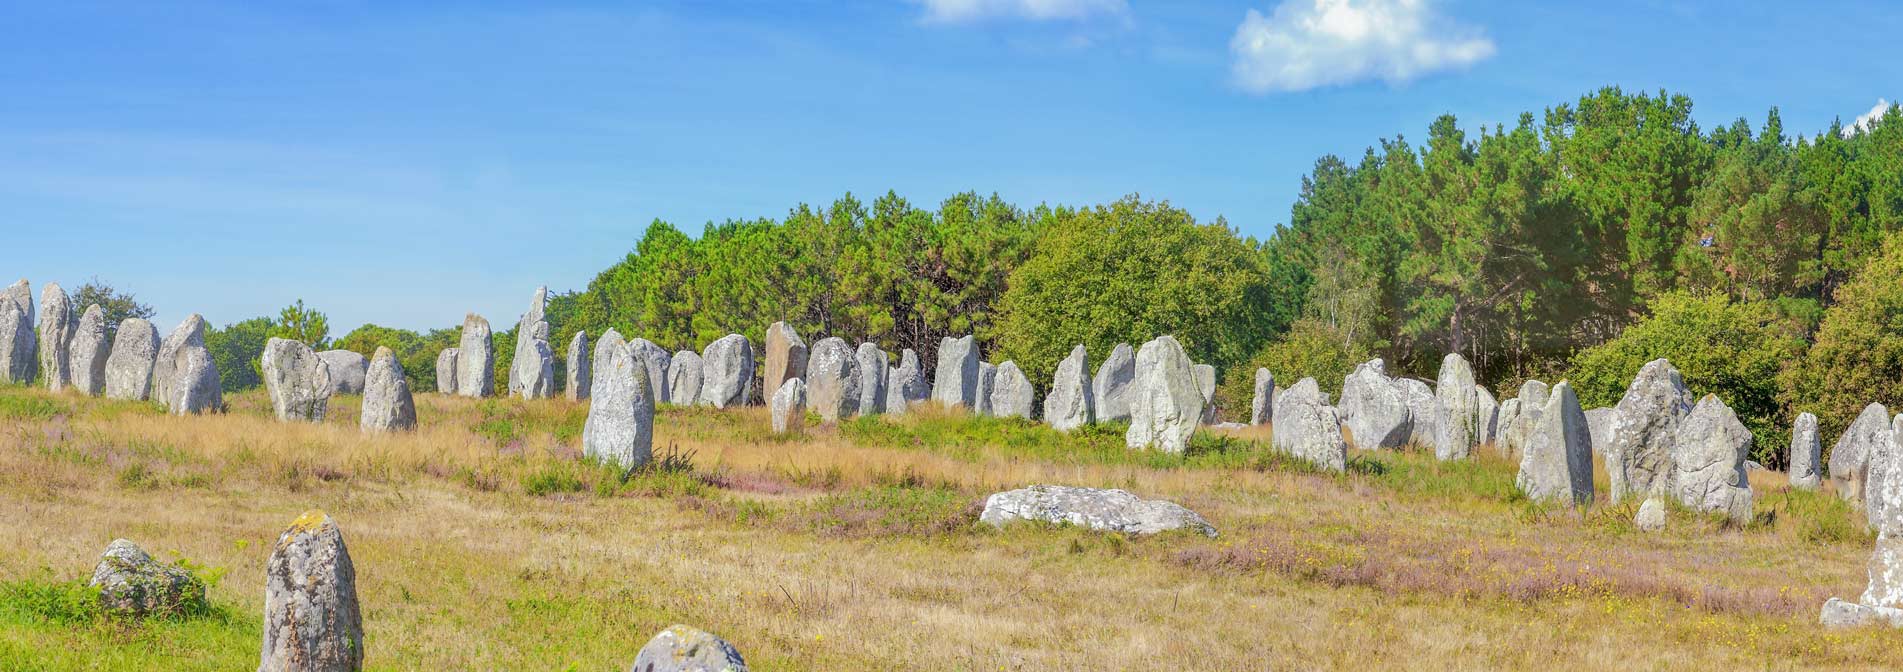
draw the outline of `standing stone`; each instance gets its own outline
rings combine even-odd
[[[842,338],[830,337],[814,342],[805,368],[808,378],[805,385],[808,401],[823,423],[835,423],[855,415],[861,394],[859,389],[862,379],[858,371],[859,363],[853,351]]]
[[[544,320],[518,326],[516,345],[512,355],[507,392],[510,396],[525,399],[547,399],[554,397],[554,360],[552,347],[547,338],[550,328]]]
[[[1594,487],[1590,431],[1583,411],[1569,383],[1563,381],[1553,387],[1533,429],[1527,437],[1515,485],[1532,501],[1567,501],[1581,505],[1592,502]]]
[[[583,454],[606,463],[613,463],[628,471],[642,467],[652,459],[652,442],[655,404],[651,395],[653,389],[644,363],[635,356],[617,331],[610,329],[597,340],[593,357],[594,369],[589,410],[583,429]]]
[[[749,341],[743,335],[731,334],[710,343],[703,351],[703,381],[700,403],[718,408],[739,407],[751,403],[749,395],[754,374],[755,364]]]
[[[337,349],[319,352],[315,354],[329,370],[330,387],[329,394],[342,394],[359,395],[363,393],[369,362],[362,354],[348,350]]]
[[[1436,457],[1442,460],[1465,459],[1471,457],[1479,436],[1483,433],[1480,427],[1482,421],[1475,375],[1469,363],[1459,353],[1450,353],[1444,356],[1438,373],[1434,393],[1446,416],[1436,446]]]
[[[1137,352],[1135,369],[1141,373],[1133,382],[1131,393],[1131,424],[1126,433],[1126,446],[1133,448],[1152,448],[1171,453],[1182,453],[1187,449],[1190,439],[1202,416],[1203,397],[1197,386],[1188,355],[1173,336],[1164,335],[1144,344]]]
[[[0,293],[0,299],[10,300],[24,312],[27,321],[31,324],[36,321],[35,304],[31,290],[29,281],[23,278],[8,286],[4,293]]]
[[[883,412],[889,382],[886,353],[875,344],[866,341],[856,349],[857,373],[860,378],[857,414],[864,415],[875,415]]]
[[[1131,415],[1130,389],[1135,377],[1135,364],[1134,351],[1128,343],[1120,343],[1112,349],[1111,353],[1100,365],[1093,379],[1093,397],[1096,403],[1097,421],[1102,422],[1129,420]]]
[[[592,380],[589,345],[585,331],[577,331],[572,338],[567,350],[565,368],[566,396],[571,402],[589,399]]]
[[[462,328],[457,357],[456,380],[458,395],[466,397],[486,397],[494,394],[494,350],[490,325],[486,319],[473,313],[467,313]]]
[[[333,388],[330,368],[308,345],[300,341],[273,337],[268,340],[261,356],[260,369],[267,392],[272,402],[276,418],[280,421],[299,421],[322,422],[326,416],[328,400]]]
[[[111,352],[106,361],[105,395],[112,399],[142,401],[150,398],[152,374],[159,346],[159,337],[154,325],[142,318],[128,318],[120,323],[115,335]]]
[[[1660,358],[1644,365],[1616,407],[1611,429],[1612,436],[1603,452],[1609,475],[1611,501],[1616,504],[1628,495],[1640,497],[1670,494],[1671,456],[1679,422],[1692,412],[1692,398],[1679,373],[1667,360]]]
[[[1088,375],[1086,346],[1079,344],[1057,366],[1052,383],[1044,402],[1043,417],[1053,429],[1066,432],[1094,422],[1094,395]]]
[[[673,354],[670,360],[667,374],[668,388],[668,397],[683,405],[690,405],[700,398],[704,380],[704,363],[699,353],[689,350],[682,350]]]
[[[548,339],[548,327],[545,320],[545,313],[547,302],[547,286],[541,286],[533,294],[529,309],[519,318],[516,328],[515,353],[505,386],[509,396],[525,398],[543,398],[536,395],[536,391],[529,379],[537,375],[536,361],[525,364],[521,353],[533,351],[532,340],[538,337],[537,332],[539,323],[539,338]]]
[[[1278,396],[1275,402],[1272,442],[1277,449],[1309,461],[1325,469],[1340,472],[1346,468],[1346,444],[1340,432],[1341,422],[1335,408],[1327,405],[1326,398],[1313,378],[1304,378]]]
[[[1358,366],[1353,372],[1344,378],[1338,409],[1342,422],[1349,428],[1356,446],[1363,449],[1396,449],[1404,447],[1410,437],[1412,425],[1407,390],[1385,374],[1385,362],[1378,357]]]
[[[39,375],[47,388],[55,391],[65,389],[71,382],[69,351],[76,325],[70,300],[58,283],[50,282],[43,286],[40,312],[42,319],[39,325],[38,343]]]
[[[1903,538],[1903,414],[1893,420],[1886,440],[1873,445],[1867,456],[1867,466],[1864,484],[1864,508],[1868,525],[1881,536]],[[1899,589],[1903,591],[1903,584],[1899,584]]]
[[[172,389],[167,404],[172,415],[196,414],[223,409],[219,376],[215,363],[208,349],[201,345],[188,345],[177,352],[174,359],[172,379]]]
[[[1602,454],[1611,441],[1611,431],[1616,409],[1608,407],[1589,409],[1585,411],[1592,437],[1593,450],[1596,455]]]
[[[978,406],[981,366],[973,335],[967,335],[960,338],[942,338],[939,345],[931,395],[931,400],[944,407],[960,407],[976,413]]]
[[[980,368],[977,380],[977,387],[975,403],[975,411],[978,416],[993,416],[991,405],[991,396],[996,378],[997,366],[987,362],[980,362]]]
[[[1511,429],[1516,424],[1521,411],[1521,401],[1516,397],[1511,397],[1501,402],[1494,421],[1493,443],[1498,453],[1503,456],[1513,457],[1514,452],[1510,437]]]
[[[37,343],[33,327],[28,311],[4,296],[0,296],[0,382],[23,384],[30,382],[37,367],[36,357]]]
[[[1483,386],[1476,386],[1477,422],[1476,429],[1475,446],[1492,444],[1497,440],[1500,406],[1492,392]]]
[[[1537,424],[1540,416],[1549,399],[1550,390],[1546,384],[1537,380],[1528,380],[1523,383],[1518,392],[1519,403],[1511,424],[1502,426],[1500,430],[1504,436],[1503,447],[1507,456],[1516,456],[1523,451],[1526,441]]]
[[[773,431],[779,433],[800,430],[804,428],[808,396],[808,389],[804,381],[798,378],[793,378],[783,382],[770,401],[770,412]]]
[[[1254,385],[1249,424],[1254,425],[1263,425],[1270,424],[1273,420],[1273,408],[1275,384],[1273,375],[1267,368],[1258,368],[1254,374]]]
[[[1800,414],[1794,423],[1788,457],[1790,485],[1794,488],[1804,490],[1815,490],[1821,485],[1821,445],[1818,432],[1818,422],[1815,415],[1807,412]]]
[[[627,342],[628,349],[645,366],[651,386],[650,397],[657,403],[679,403],[683,405],[692,405],[692,400],[674,401],[669,390],[668,376],[672,358],[668,351],[656,344],[643,338],[634,338]]]
[[[741,655],[731,644],[711,634],[692,627],[677,624],[670,627],[654,637],[638,653],[629,672],[748,672],[748,667]]]
[[[354,567],[337,524],[321,510],[311,510],[299,517],[280,535],[267,562],[262,655],[258,672],[353,672],[362,668],[364,657],[362,620],[355,583]]]
[[[104,392],[105,371],[109,350],[107,332],[103,310],[96,303],[86,309],[77,324],[69,349],[69,371],[73,386],[81,393],[90,396],[99,396]]]
[[[1852,501],[1863,501],[1868,456],[1891,439],[1890,416],[1886,408],[1880,403],[1872,403],[1864,408],[1835,444],[1828,460],[1829,478],[1840,496]]]
[[[788,379],[806,377],[805,366],[809,358],[809,351],[806,344],[792,327],[784,322],[774,322],[767,330],[765,337],[764,367],[762,393],[765,398],[771,399],[781,384]]]
[[[1035,390],[1029,379],[1013,361],[1007,361],[997,367],[994,376],[989,406],[992,414],[997,417],[1007,418],[1011,417],[1032,419],[1035,406]]]
[[[884,406],[886,415],[902,415],[912,406],[923,402],[930,397],[931,386],[923,374],[919,359],[915,351],[908,348],[901,351],[899,366],[889,371],[888,378],[887,396]]]
[[[416,427],[416,413],[413,399],[404,370],[392,351],[387,347],[380,346],[375,352],[367,375],[363,397],[360,424],[361,430],[373,432],[407,431]]]
[[[1216,380],[1216,372],[1213,365],[1203,364],[1193,364],[1192,369],[1192,374],[1196,381],[1198,389],[1204,400],[1203,412],[1199,422],[1205,425],[1216,424],[1216,406],[1215,402]]]
[[[1679,503],[1693,510],[1730,512],[1735,523],[1749,521],[1751,494],[1746,476],[1746,463],[1754,436],[1737,418],[1732,410],[1714,395],[1707,394],[1677,426],[1669,457],[1672,470],[1667,483]],[[1744,502],[1740,516],[1739,498]]]
[[[178,325],[161,343],[154,360],[150,396],[168,409],[175,399],[175,371],[180,351],[189,347],[204,348],[205,322],[200,314],[193,313]]]
[[[459,393],[458,379],[460,348],[445,348],[440,351],[436,361],[435,369],[438,393],[454,395]]]
[[[1424,381],[1408,378],[1402,378],[1395,381],[1406,393],[1409,416],[1409,442],[1418,447],[1435,447],[1442,440],[1446,425],[1449,421],[1447,412],[1441,405],[1432,388]]]

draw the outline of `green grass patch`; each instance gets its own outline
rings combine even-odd
[[[977,502],[971,494],[945,487],[874,486],[821,497],[800,507],[791,518],[799,526],[820,534],[836,536],[925,536],[968,529],[977,518]]]
[[[44,420],[60,414],[70,412],[67,406],[45,398],[11,390],[0,394],[0,418],[20,420]]]
[[[1351,456],[1349,473],[1361,475],[1395,492],[1449,499],[1480,499],[1488,501],[1513,503],[1524,499],[1515,483],[1516,474],[1485,458],[1443,461],[1428,453],[1400,451],[1372,451]]]

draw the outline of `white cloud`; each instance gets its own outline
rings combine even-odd
[[[1100,15],[1111,16],[1125,15],[1128,11],[1126,0],[912,0],[926,7],[924,21],[928,23],[965,23],[998,18],[1009,18],[1039,21],[1085,19]]]
[[[1456,24],[1438,15],[1428,0],[1286,0],[1268,17],[1251,8],[1231,40],[1232,73],[1236,86],[1253,93],[1298,91],[1377,78],[1392,83],[1404,82],[1435,71],[1468,66],[1495,54],[1495,44],[1477,29]]]
[[[1870,110],[1856,118],[1853,123],[1841,130],[1841,134],[1847,138],[1859,132],[1865,132],[1871,130],[1891,108],[1893,104],[1880,97],[1877,102]]]

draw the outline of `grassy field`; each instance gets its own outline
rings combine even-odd
[[[789,437],[770,434],[764,410],[661,409],[656,427],[659,467],[623,480],[578,458],[585,403],[418,397],[419,432],[367,437],[356,430],[357,399],[335,398],[324,424],[277,424],[261,391],[231,396],[227,415],[170,418],[148,404],[110,402],[16,387],[0,389],[0,670],[238,670],[257,666],[264,566],[275,535],[304,510],[321,507],[340,523],[357,568],[369,669],[623,670],[651,634],[679,621],[733,641],[756,670],[1331,669],[1861,669],[1894,659],[1903,634],[1886,628],[1827,632],[1814,623],[1825,597],[1860,595],[1870,543],[1856,512],[1829,495],[1786,491],[1779,475],[1755,472],[1759,517],[1746,527],[1675,510],[1667,532],[1643,535],[1629,523],[1636,505],[1611,506],[1602,501],[1584,511],[1534,506],[1513,493],[1514,464],[1495,456],[1445,465],[1419,453],[1355,453],[1348,474],[1320,474],[1265,450],[1265,432],[1201,433],[1187,457],[1126,451],[1114,426],[1067,436],[1025,422],[942,415],[858,420]],[[1216,540],[1184,533],[1135,538],[1029,524],[997,532],[974,523],[985,493],[1035,483],[1114,487],[1179,502],[1201,513],[1222,531]],[[117,536],[191,566],[211,583],[211,610],[170,620],[133,622],[97,615],[82,587],[100,552]]]

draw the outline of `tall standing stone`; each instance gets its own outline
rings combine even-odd
[[[770,401],[770,413],[773,432],[782,433],[804,429],[808,395],[808,390],[804,381],[798,378],[793,378],[783,382]]]
[[[39,375],[46,387],[55,391],[65,389],[71,382],[69,351],[76,325],[70,300],[57,282],[49,282],[43,286],[40,310],[41,318],[38,337]]]
[[[974,406],[976,415],[987,416],[992,416],[991,397],[996,377],[997,366],[988,362],[981,361],[977,381],[977,387]]]
[[[930,397],[931,387],[923,373],[920,361],[915,351],[908,348],[902,350],[899,365],[888,372],[887,396],[884,407],[886,415],[902,415],[912,406],[922,403]]]
[[[552,347],[548,340],[550,327],[544,320],[518,326],[516,346],[513,352],[509,371],[508,394],[513,397],[528,399],[546,399],[554,397],[554,359]]]
[[[262,654],[258,672],[353,672],[362,668],[364,657],[362,620],[356,589],[354,567],[338,526],[324,511],[311,510],[299,517],[279,536],[267,563]]]
[[[1868,456],[1868,475],[1865,483],[1864,506],[1868,526],[1882,538],[1903,539],[1903,414],[1892,420],[1888,440],[1875,445]],[[1887,582],[1899,596],[1903,595],[1903,564],[1890,564],[1898,572]],[[1891,544],[1896,551],[1903,551],[1903,545]]]
[[[494,394],[494,349],[490,324],[486,319],[473,313],[468,313],[462,326],[457,358],[456,382],[458,395],[466,397],[486,397]]]
[[[204,348],[205,321],[199,314],[193,313],[183,321],[161,342],[154,361],[151,384],[151,397],[169,408],[176,397],[174,379],[180,351],[190,347]]]
[[[81,393],[90,396],[100,396],[104,391],[105,369],[109,355],[109,346],[104,314],[99,305],[93,304],[86,309],[77,324],[69,349],[69,371],[73,386]]]
[[[1792,429],[1792,437],[1788,456],[1790,487],[1805,490],[1816,490],[1821,484],[1822,475],[1820,471],[1821,457],[1821,447],[1816,416],[1808,412],[1803,412],[1797,418]]]
[[[1131,416],[1130,388],[1135,378],[1135,360],[1133,347],[1126,343],[1119,343],[1112,350],[1110,354],[1100,365],[1093,379],[1093,397],[1097,405],[1097,418],[1099,422],[1129,420]]]
[[[613,463],[628,471],[642,467],[651,460],[655,403],[645,364],[634,355],[617,331],[610,329],[597,340],[593,358],[594,376],[588,414],[583,429],[583,454],[606,463]]]
[[[1516,485],[1529,499],[1537,501],[1567,501],[1581,505],[1591,502],[1593,495],[1593,464],[1590,433],[1584,413],[1569,383],[1563,381],[1553,386],[1533,428],[1526,438]]]
[[[349,350],[335,349],[315,353],[317,357],[329,369],[330,394],[340,394],[359,395],[363,393],[369,362],[362,354]]]
[[[568,347],[565,365],[566,395],[569,400],[574,401],[589,399],[592,380],[589,345],[585,331],[576,331]]]
[[[31,381],[37,366],[36,358],[37,344],[35,333],[28,311],[4,296],[0,296],[0,382],[23,384]]]
[[[1612,437],[1602,453],[1608,470],[1611,502],[1617,503],[1629,495],[1643,498],[1654,495],[1668,495],[1671,488],[1671,457],[1679,423],[1692,412],[1692,398],[1678,371],[1665,359],[1656,359],[1644,365],[1616,407],[1611,431]]]
[[[1215,402],[1216,380],[1216,371],[1214,366],[1206,364],[1193,364],[1192,373],[1196,381],[1198,389],[1204,400],[1203,412],[1200,421],[1204,425],[1216,424],[1216,406]]]
[[[1881,403],[1872,403],[1864,408],[1834,445],[1828,461],[1829,477],[1839,495],[1852,501],[1862,501],[1869,457],[1882,444],[1891,440],[1891,415]]]
[[[387,347],[379,346],[372,358],[365,384],[360,422],[361,430],[373,432],[407,431],[415,428],[417,420],[413,397],[404,371],[394,352]]]
[[[1035,390],[1031,382],[1014,361],[1007,361],[997,366],[995,371],[989,405],[992,415],[1005,418],[1012,417],[1030,419],[1034,418],[1035,398]]]
[[[857,364],[857,373],[860,379],[857,414],[864,415],[882,414],[889,383],[886,353],[873,343],[866,342],[859,345],[855,353]]]
[[[1471,365],[1459,353],[1449,353],[1443,358],[1434,390],[1440,405],[1446,412],[1446,421],[1440,431],[1440,440],[1436,442],[1436,456],[1440,460],[1463,459],[1471,457],[1478,436],[1482,433],[1478,388]]]
[[[691,350],[681,350],[671,356],[667,373],[668,397],[683,405],[690,405],[700,398],[704,380],[704,362],[699,353]]]
[[[37,320],[34,298],[32,294],[29,281],[22,278],[6,288],[5,292],[0,294],[0,299],[10,300],[18,306],[24,313],[27,321],[31,324]]]
[[[198,414],[223,409],[221,385],[217,368],[209,350],[201,345],[188,345],[178,351],[174,359],[171,395],[167,405],[173,415]]]
[[[1360,365],[1344,379],[1337,409],[1343,424],[1349,428],[1356,446],[1365,449],[1398,449],[1405,446],[1410,436],[1412,428],[1408,394],[1405,388],[1386,375],[1384,361],[1378,357]]]
[[[301,341],[273,337],[268,340],[261,355],[260,369],[265,387],[273,405],[275,416],[279,421],[301,421],[320,422],[326,417],[328,400],[332,390],[331,370],[312,348]]]
[[[1052,383],[1044,402],[1043,413],[1044,420],[1055,430],[1066,432],[1094,422],[1094,394],[1088,372],[1086,347],[1080,343],[1057,366]]]
[[[542,398],[530,379],[537,376],[539,369],[539,362],[531,360],[524,362],[523,353],[534,351],[533,340],[538,337],[537,329],[539,324],[539,338],[547,341],[549,329],[544,318],[547,302],[547,286],[541,286],[533,293],[531,303],[527,311],[520,317],[516,326],[516,338],[515,349],[505,388],[509,396],[525,398]]]
[[[738,334],[730,334],[711,343],[702,351],[703,367],[703,382],[700,403],[718,408],[739,407],[751,403],[749,395],[755,367],[751,346],[746,337]]]
[[[1693,510],[1727,512],[1736,523],[1750,520],[1752,495],[1746,475],[1746,463],[1753,441],[1753,435],[1738,419],[1732,410],[1714,395],[1706,394],[1691,412],[1678,423],[1668,459],[1672,470],[1665,484],[1681,504]]]
[[[1203,396],[1197,385],[1187,353],[1172,336],[1165,335],[1146,343],[1137,351],[1135,369],[1141,373],[1134,381],[1131,396],[1131,424],[1126,433],[1126,445],[1131,448],[1154,448],[1165,452],[1184,453],[1202,416]]]
[[[1304,378],[1276,397],[1273,415],[1272,443],[1279,450],[1306,460],[1322,468],[1339,472],[1346,469],[1346,443],[1340,432],[1341,422],[1335,408],[1327,404],[1327,399],[1313,378]]]
[[[830,337],[814,342],[805,370],[808,377],[805,385],[808,404],[820,417],[822,423],[835,423],[857,414],[862,379],[858,371],[859,363],[852,348],[841,338]]]
[[[1396,384],[1407,393],[1407,402],[1409,413],[1409,442],[1416,446],[1425,447],[1437,446],[1443,435],[1444,429],[1448,421],[1446,411],[1441,405],[1432,388],[1423,381],[1409,378],[1396,379]]]
[[[656,344],[643,338],[634,338],[627,342],[628,349],[645,366],[651,386],[650,397],[658,403],[679,403],[683,405],[692,405],[692,400],[674,400],[669,389],[668,378],[672,357],[668,351]]]
[[[459,393],[458,377],[460,348],[443,348],[439,353],[436,360],[435,370],[437,385],[437,393],[442,394],[454,395]]]
[[[937,352],[937,364],[934,370],[931,397],[932,401],[944,407],[960,407],[974,412],[978,410],[978,401],[981,368],[975,340],[971,334],[958,338],[942,338]]]
[[[120,323],[115,335],[111,352],[106,361],[105,394],[110,399],[141,401],[150,399],[153,370],[159,346],[159,337],[155,326],[143,318],[128,318]]]
[[[1275,384],[1273,375],[1267,368],[1258,368],[1254,374],[1254,382],[1249,425],[1263,425],[1270,424],[1273,420],[1273,408]]]
[[[765,348],[762,393],[765,398],[771,399],[781,384],[788,379],[806,377],[805,366],[809,358],[809,351],[806,344],[792,327],[784,322],[775,322],[767,328],[764,344]]]

